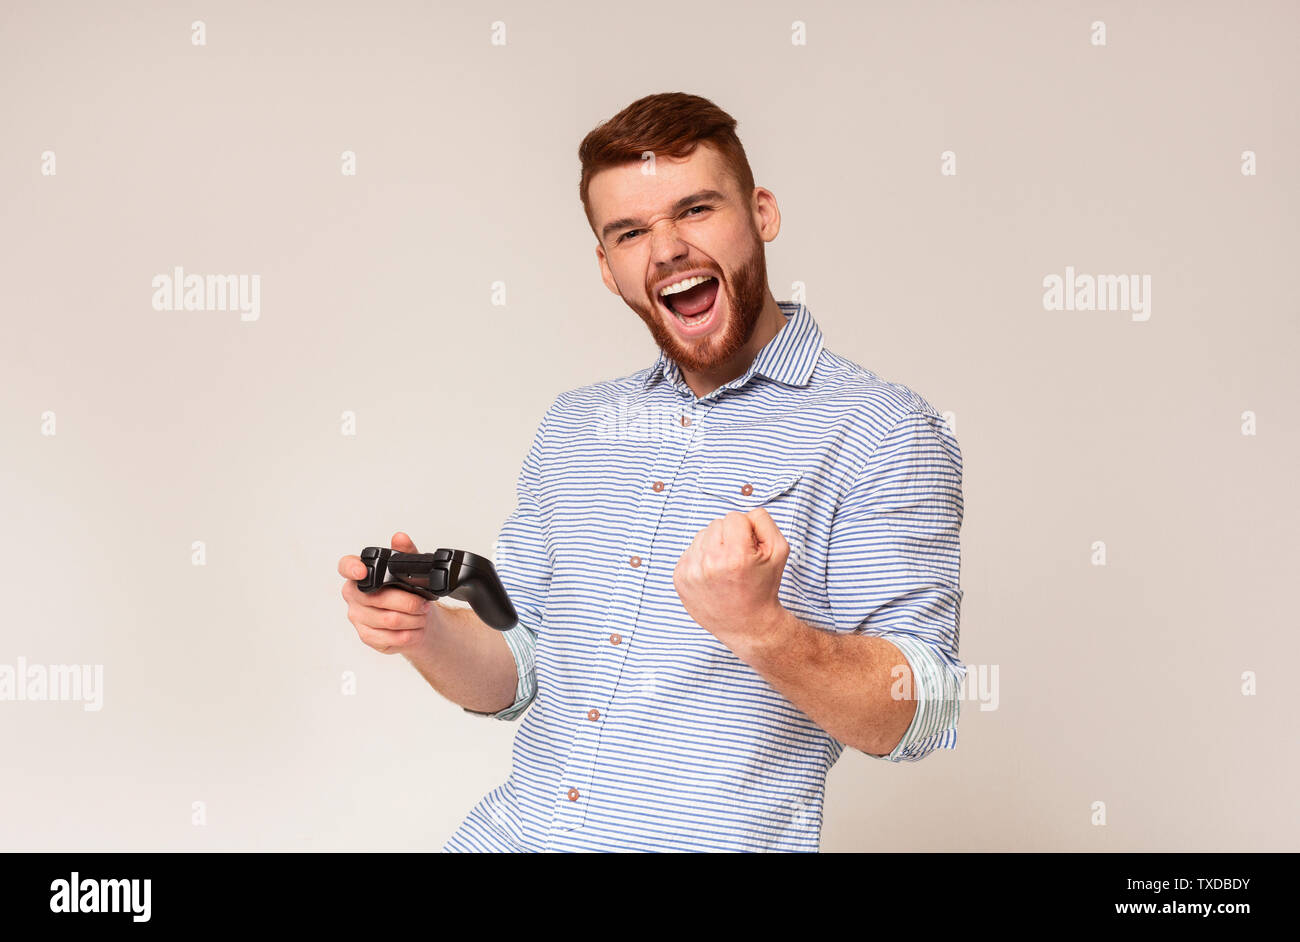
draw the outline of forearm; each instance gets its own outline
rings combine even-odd
[[[879,637],[830,633],[807,625],[785,609],[774,631],[761,636],[764,640],[737,644],[734,652],[827,733],[849,746],[872,755],[887,755],[898,745],[916,713],[915,686],[907,660],[895,645]]]
[[[501,632],[485,624],[471,609],[450,608],[435,603],[423,646],[405,653],[406,657],[432,687],[445,697],[464,708],[482,712],[499,712],[514,703],[518,677],[515,661]]]

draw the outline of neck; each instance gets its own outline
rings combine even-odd
[[[749,341],[728,361],[710,370],[699,372],[681,370],[683,379],[698,398],[702,398],[726,383],[744,374],[757,355],[785,324],[786,319],[769,288],[766,294],[765,302]]]

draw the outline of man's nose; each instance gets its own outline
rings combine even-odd
[[[689,245],[680,238],[674,220],[665,220],[652,228],[650,232],[652,261],[661,265],[668,265],[686,256],[689,252]]]

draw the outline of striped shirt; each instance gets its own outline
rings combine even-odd
[[[515,703],[490,717],[523,720],[515,734],[511,775],[476,804],[442,851],[818,851],[826,774],[845,748],[687,614],[672,584],[675,565],[698,531],[727,512],[766,508],[791,546],[778,597],[785,608],[816,629],[886,638],[904,653],[914,677],[915,717],[887,761],[918,760],[937,748],[954,748],[964,667],[958,659],[960,526],[963,512],[960,448],[946,421],[919,395],[825,349],[821,332],[805,304],[779,302],[785,323],[741,376],[698,398],[664,353],[650,369],[559,394],[543,416],[517,480],[517,505],[496,543],[495,564],[517,610],[520,624],[503,634],[519,668]]]

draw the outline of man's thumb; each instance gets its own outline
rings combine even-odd
[[[399,552],[414,553],[419,552],[411,539],[406,533],[400,531],[395,533],[392,539],[392,549]]]

